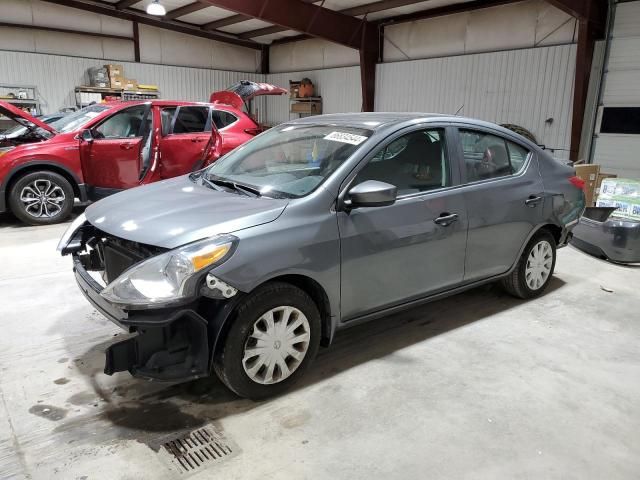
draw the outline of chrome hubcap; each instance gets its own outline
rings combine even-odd
[[[311,335],[309,322],[305,315],[295,307],[287,306],[281,306],[270,310],[265,313],[254,323],[252,331],[245,343],[242,363],[245,372],[252,381],[261,384],[272,384],[280,382],[292,375],[302,362],[308,350]]]
[[[37,218],[45,217],[50,218],[57,216],[62,210],[66,198],[63,189],[55,183],[46,179],[37,179],[25,186],[20,193],[20,199],[26,212],[31,216]]]
[[[549,242],[543,240],[536,244],[532,249],[528,257],[525,272],[526,283],[531,290],[537,290],[543,286],[551,273],[553,258],[553,251]]]

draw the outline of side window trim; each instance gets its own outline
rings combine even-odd
[[[346,195],[353,181],[361,170],[382,150],[387,148],[391,143],[401,137],[417,131],[436,129],[440,129],[444,130],[445,142],[445,147],[449,162],[449,173],[451,184],[447,186],[427,191],[410,193],[402,195],[398,195],[397,200],[411,199],[421,197],[459,188],[463,186],[459,164],[456,160],[458,156],[454,134],[457,136],[457,128],[448,123],[432,123],[431,122],[408,126],[395,132],[372,147],[367,153],[349,173],[342,182],[340,186],[338,197],[341,201]]]
[[[503,132],[497,131],[487,127],[464,123],[454,123],[450,125],[456,134],[450,138],[455,139],[455,149],[460,171],[460,187],[474,186],[491,182],[505,181],[523,176],[529,169],[532,163],[535,153],[529,146],[523,144],[515,138]],[[460,131],[463,130],[473,130],[502,138],[505,142],[506,147],[508,152],[508,143],[511,142],[528,151],[528,154],[521,170],[515,173],[499,177],[484,179],[473,181],[468,181]],[[510,157],[509,161],[511,165]]]

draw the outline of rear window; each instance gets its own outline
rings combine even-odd
[[[238,119],[235,115],[223,110],[212,110],[212,119],[217,129],[222,129],[236,122]]]

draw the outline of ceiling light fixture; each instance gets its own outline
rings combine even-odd
[[[147,14],[157,16],[162,16],[166,15],[166,11],[165,7],[161,4],[160,5],[159,0],[153,0],[152,3],[148,4],[146,11]]]

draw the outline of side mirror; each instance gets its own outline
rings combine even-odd
[[[81,131],[80,135],[80,139],[85,142],[89,143],[93,142],[94,138],[92,133],[90,129],[85,129]]]
[[[397,196],[397,187],[387,183],[373,180],[369,180],[355,186],[348,191],[349,199],[344,204],[350,208],[369,207],[378,207],[391,205],[395,203]]]

